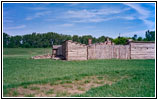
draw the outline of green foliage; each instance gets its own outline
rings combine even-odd
[[[73,36],[60,34],[52,32],[47,32],[49,33],[36,33],[28,34],[21,36],[9,36],[8,34],[4,33],[3,34],[3,47],[6,48],[15,48],[19,47],[26,48],[47,48],[52,46],[52,41],[53,39],[53,44],[56,45],[60,45],[66,40],[71,40],[84,44],[88,44],[88,40],[90,37],[93,41],[91,42],[95,43],[99,42],[103,42],[108,38],[104,36],[102,36],[98,38],[93,37],[90,35],[86,35],[82,36],[74,35]],[[110,39],[112,39],[111,37]]]
[[[9,42],[10,40],[10,36],[8,34],[4,33],[3,34],[3,47],[8,47]]]
[[[138,37],[137,41],[142,41],[144,39],[142,37]]]
[[[51,47],[52,43],[51,45],[52,40],[51,42],[52,39],[54,41],[54,45],[58,44],[62,44],[62,42],[64,42],[66,40],[70,40],[73,38],[69,35],[58,34],[53,32],[49,32],[47,33],[42,33],[44,34],[36,33],[28,34],[21,36],[9,36],[8,34],[4,33],[3,34],[3,39],[4,45],[3,47],[15,48],[19,47],[28,48],[35,48],[39,47],[40,48],[44,48]]]
[[[80,42],[79,36],[77,35],[73,35],[72,40],[78,42]]]
[[[118,60],[114,59],[108,60],[98,60],[76,61],[63,61],[47,59],[37,60],[30,59],[30,57],[34,54],[42,54],[52,49],[48,48],[44,49],[40,48],[8,48],[4,48],[3,65],[3,90],[4,96],[8,93],[9,93],[8,89],[19,86],[25,86],[31,84],[38,84],[56,82],[60,80],[68,80],[66,79],[74,80],[78,80],[83,77],[86,76],[100,76],[105,75],[109,77],[105,77],[112,80],[117,79],[117,77],[126,76],[129,78],[121,80],[111,85],[107,85],[91,89],[84,94],[74,96],[88,96],[93,97],[91,96],[97,97],[95,96],[104,97],[112,97],[116,96],[118,97],[122,96],[131,97],[129,96],[136,97],[153,97],[155,93],[155,60]],[[25,95],[28,96],[35,96],[31,94],[32,95]],[[61,96],[60,94],[57,96]],[[17,93],[14,94],[17,95]],[[66,94],[61,94],[64,95]]]
[[[104,36],[102,36],[98,38],[98,42],[104,42],[106,37]]]
[[[119,37],[113,40],[113,41],[117,46],[119,44],[126,45],[129,38],[123,37]]]
[[[90,38],[94,38],[90,35],[83,35],[85,36],[80,37],[80,42],[83,44],[88,44],[88,39]]]
[[[135,41],[137,40],[137,35],[136,34],[131,38]]]
[[[75,35],[71,36],[72,35],[66,35],[60,34],[53,32],[48,32],[46,33],[36,33],[28,34],[20,36],[19,35],[15,36],[9,36],[8,34],[4,33],[3,34],[3,47],[6,48],[16,48],[20,47],[25,48],[47,48],[52,46],[52,39],[54,45],[60,45],[66,40],[71,40],[84,44],[88,44],[88,39],[91,38],[93,43],[103,42],[107,40],[107,38],[108,38],[114,42],[116,44],[123,44],[123,45],[127,44],[127,39],[130,39],[126,37],[119,37],[114,39],[109,37],[103,36],[99,36],[101,37],[96,38],[90,35],[86,35],[82,36]],[[135,41],[155,41],[155,31],[147,31],[145,35],[146,35],[146,38],[143,39],[142,37],[137,37],[136,33],[132,38]]]
[[[137,35],[136,34],[131,38],[135,41],[155,41],[155,31],[148,31],[150,30],[146,31],[145,36],[145,38],[139,37],[137,39]]]
[[[155,41],[155,31],[148,31],[150,30],[146,31],[146,35],[145,33],[146,39],[148,41]]]

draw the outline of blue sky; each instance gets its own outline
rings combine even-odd
[[[116,38],[119,34],[120,32],[121,36],[123,36],[132,37],[135,33],[136,35],[144,37],[145,35],[145,31],[149,29],[150,30],[155,30],[155,4],[153,3],[3,3],[3,32],[5,32],[9,34],[10,35],[19,35],[30,34],[33,32],[41,33],[48,32],[55,32],[63,34],[74,35],[80,35],[78,36],[87,35],[91,35],[97,37],[102,36],[102,35],[111,37]]]

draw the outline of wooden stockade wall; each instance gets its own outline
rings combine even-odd
[[[64,46],[63,51],[63,53],[66,53],[64,55],[65,59],[69,61],[70,60],[87,60],[87,46],[85,44],[81,44],[76,42],[72,42],[71,40],[67,41],[66,41],[63,46]]]
[[[62,54],[65,60],[66,60],[67,56],[67,45],[68,41],[65,41],[62,45]]]
[[[155,43],[153,42],[130,42],[130,44],[128,45],[121,45],[107,44],[106,42],[102,43],[91,44],[89,45],[82,44],[75,42],[73,42],[70,40],[66,41],[65,41],[59,51],[62,51],[62,53],[61,52],[58,54],[62,54],[64,58],[69,61],[72,60],[80,60],[97,59],[131,59],[155,59]]]
[[[128,45],[113,45],[112,49],[113,47],[113,58],[120,59],[130,59],[130,46]]]
[[[131,59],[155,59],[155,43],[153,42],[131,42]]]
[[[131,46],[127,45],[107,45],[103,43],[99,44],[101,43],[97,44],[93,44],[89,46],[88,47],[88,59],[110,59],[114,58],[119,59],[130,59],[130,51],[129,53],[130,48],[129,47]]]

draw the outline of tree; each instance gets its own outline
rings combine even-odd
[[[3,33],[3,47],[8,47],[9,41],[10,41],[10,37],[7,33]]]
[[[80,42],[83,44],[88,44],[88,39],[92,38],[90,39],[94,38],[90,35],[85,35],[81,37],[80,38]]]
[[[137,39],[137,35],[135,33],[134,36],[132,38],[135,42]]]
[[[119,37],[115,39],[113,39],[113,42],[117,45],[121,44],[122,45],[126,45],[128,40],[128,38],[124,37]]]
[[[99,43],[100,42],[105,42],[106,37],[104,36],[102,36],[97,39]]]
[[[155,41],[155,31],[148,31],[150,30],[146,31],[146,35],[145,33],[146,39],[144,40],[151,41]]]
[[[78,35],[73,35],[72,40],[78,42],[80,42]]]
[[[114,42],[116,44],[125,44],[127,43],[127,39],[129,38],[125,37],[121,37],[119,36],[118,38],[114,39],[104,36],[100,36],[99,38],[92,37],[91,35],[86,35],[82,36],[74,35],[73,36],[69,35],[60,34],[53,32],[41,33],[37,33],[33,32],[35,33],[23,35],[19,36],[19,35],[14,36],[10,36],[6,33],[3,33],[3,46],[6,47],[10,47],[15,48],[15,47],[32,48],[45,48],[50,47],[52,46],[51,41],[52,40],[53,40],[53,44],[56,45],[61,45],[64,41],[68,40],[72,40],[83,44],[88,44],[88,39],[90,38],[92,39],[92,43],[103,42],[105,42],[107,39],[108,38]],[[147,32],[146,34],[146,38],[144,39],[140,37],[137,38],[137,35],[134,35],[133,38],[135,40],[142,41],[142,40],[146,41],[153,40],[155,37],[155,32]]]
[[[144,39],[142,37],[138,37],[137,41],[142,41]]]

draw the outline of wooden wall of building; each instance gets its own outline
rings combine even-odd
[[[65,41],[62,45],[62,55],[66,61],[67,55],[67,41]]]
[[[153,42],[132,42],[130,43],[131,47],[131,59],[155,59],[155,43]]]
[[[88,47],[88,59],[110,59],[114,58],[119,59],[130,59],[130,50],[129,52],[130,48],[129,47],[131,46],[127,45],[109,45],[102,43],[98,43],[100,44],[93,44],[89,46]]]
[[[62,56],[63,55],[62,50],[62,46],[60,46],[59,48],[58,46],[57,52],[57,56]]]
[[[88,59],[110,59],[111,57],[111,49],[110,51],[111,47],[110,45],[107,45],[103,43],[96,43],[98,44],[93,44],[88,46]]]
[[[132,42],[128,45],[118,45],[102,43],[99,43],[88,45],[81,44],[76,42],[72,42],[71,40],[64,42],[62,46],[62,54],[66,60],[79,60],[96,59],[130,59],[154,59],[155,57],[155,43],[151,42],[145,43],[146,42],[141,43],[137,42]]]
[[[75,42],[72,42],[70,39],[68,42],[67,40],[67,45],[66,50],[67,48],[67,53],[66,60],[69,60],[67,61],[72,60],[87,60],[87,46],[86,45]]]

